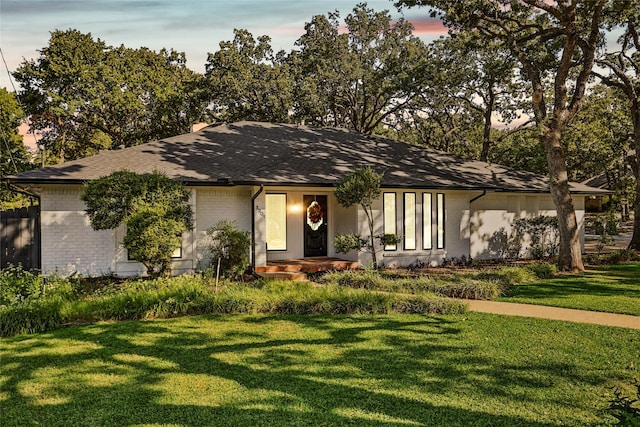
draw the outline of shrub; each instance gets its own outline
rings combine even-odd
[[[514,235],[511,239],[511,244],[517,246],[509,250],[517,255],[520,251],[520,247],[522,239],[525,235],[529,235],[530,239],[529,252],[530,256],[534,259],[541,259],[556,255],[559,245],[559,236],[557,218],[550,216],[539,216],[531,218],[517,219],[513,222]]]
[[[0,335],[6,337],[21,334],[37,333],[51,330],[59,328],[64,323],[64,319],[61,313],[61,307],[63,304],[63,299],[58,297],[21,303],[0,309]]]
[[[556,265],[545,263],[534,263],[527,265],[527,269],[533,272],[537,278],[542,279],[546,279],[551,278],[557,273],[557,269]]]
[[[251,245],[250,233],[246,231],[241,231],[237,229],[237,223],[230,221],[224,220],[217,223],[215,227],[210,228],[207,232],[211,239],[210,249],[212,257],[212,268],[217,268],[217,260],[220,259],[220,271],[222,276],[233,279],[240,277],[249,266],[249,252]]]
[[[636,379],[634,383],[636,390],[636,398],[624,396],[620,389],[614,389],[614,398],[608,402],[610,403],[608,410],[610,414],[614,416],[618,421],[617,425],[622,426],[632,426],[636,427],[640,426],[640,382]]]
[[[364,289],[379,289],[383,288],[384,278],[376,271],[369,270],[365,271],[361,271],[345,270],[347,271],[329,273],[321,278],[322,283],[334,283],[341,286]]]
[[[640,260],[639,254],[635,250],[623,249],[604,255],[603,258],[604,264],[618,264],[631,261],[636,261]]]
[[[13,305],[24,301],[30,298],[39,296],[42,291],[44,282],[41,275],[23,269],[21,265],[16,266],[18,267],[10,266],[4,269],[0,270],[0,306]]]

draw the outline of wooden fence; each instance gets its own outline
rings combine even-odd
[[[40,269],[41,265],[40,254],[40,210],[39,206],[32,206],[27,208],[23,208],[5,211],[0,212],[0,268],[4,268],[10,265],[16,265],[20,264],[26,269]]]

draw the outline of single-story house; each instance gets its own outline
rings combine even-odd
[[[254,243],[252,263],[254,267],[266,266],[269,261],[318,257],[337,257],[367,265],[371,258],[365,253],[337,254],[332,244],[338,233],[357,233],[368,236],[366,216],[359,207],[341,208],[333,194],[337,181],[355,168],[370,166],[382,175],[382,197],[373,205],[376,234],[395,233],[403,238],[396,246],[379,247],[381,265],[398,266],[420,263],[434,265],[453,258],[490,259],[504,254],[504,235],[509,233],[514,219],[555,213],[547,177],[482,162],[465,160],[446,153],[341,129],[254,122],[241,122],[209,126],[198,131],[119,150],[101,152],[95,156],[26,172],[8,179],[11,183],[41,197],[41,263],[43,273],[128,276],[144,274],[144,267],[129,258],[121,243],[125,229],[93,231],[80,198],[85,182],[122,170],[144,173],[159,171],[184,183],[191,192],[191,202],[195,216],[195,229],[184,234],[181,248],[175,252],[174,273],[192,272],[208,267],[206,231],[223,219],[234,220],[240,229],[252,232]],[[573,183],[572,192],[578,220],[582,225],[585,196],[599,193],[597,189]]]

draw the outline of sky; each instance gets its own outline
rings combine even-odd
[[[359,0],[0,0],[0,46],[6,62],[0,74],[0,86],[12,90],[7,70],[13,72],[24,59],[36,59],[39,55],[38,50],[48,45],[51,31],[75,29],[101,39],[109,45],[118,46],[122,44],[131,48],[146,47],[157,51],[164,47],[187,53],[187,66],[198,72],[203,72],[208,53],[219,50],[219,41],[233,40],[233,28],[248,29],[254,36],[267,35],[271,37],[274,51],[282,49],[289,51],[293,49],[295,41],[304,33],[304,26],[313,16],[338,10],[342,18],[347,17]],[[402,14],[397,11],[392,0],[367,0],[367,6],[377,11],[388,10],[394,19],[403,16],[415,25],[414,34],[430,42],[446,32],[441,23],[429,18],[426,9],[405,10]]]

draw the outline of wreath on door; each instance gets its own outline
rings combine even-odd
[[[318,230],[321,225],[323,224],[324,220],[324,212],[322,208],[318,202],[314,200],[310,204],[307,209],[307,223],[312,230],[314,231]]]

